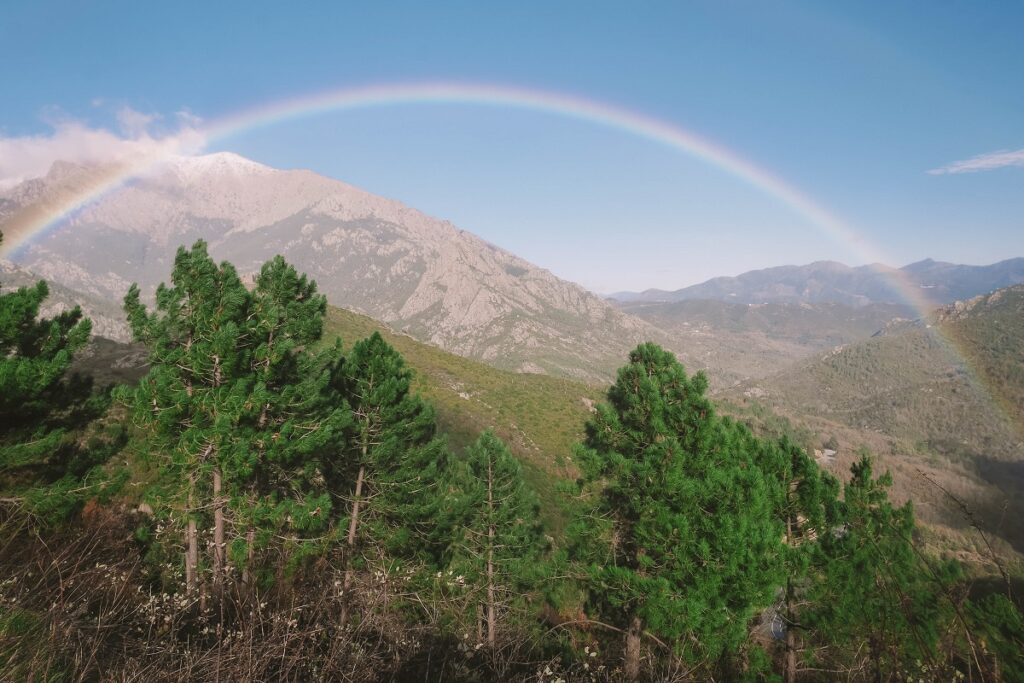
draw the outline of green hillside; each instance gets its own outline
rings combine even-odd
[[[727,394],[727,398],[741,407],[760,403],[818,434],[835,436],[843,446],[835,466],[841,469],[861,444],[879,453],[897,473],[896,489],[920,504],[923,519],[965,529],[964,521],[951,513],[948,500],[923,478],[924,474],[967,502],[1019,550],[1024,549],[1024,501],[1024,301],[1024,287],[1015,287],[939,309],[926,323],[894,325],[871,339],[814,357],[778,374]]]

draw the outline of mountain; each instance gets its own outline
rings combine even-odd
[[[1000,529],[1024,553],[1024,294],[1020,285],[939,308],[925,320],[894,322],[870,339],[819,354],[777,374],[729,391],[724,397],[738,405],[762,404],[819,434],[831,434],[844,444],[846,459],[852,459],[856,446],[869,445],[896,472],[907,497],[924,504],[924,518],[948,508],[920,476],[923,470],[986,517],[990,529]]]
[[[1024,258],[1014,258],[986,266],[961,265],[941,262],[928,259],[896,269],[880,264],[852,267],[832,261],[822,261],[800,266],[782,266],[747,272],[735,277],[720,277],[675,291],[649,290],[642,292],[619,292],[609,297],[622,302],[672,302],[697,299],[707,299],[740,303],[838,303],[855,306],[877,303],[906,304],[905,299],[894,285],[894,278],[918,289],[923,299],[933,305],[946,304],[1024,282]]]
[[[607,379],[629,348],[646,339],[665,340],[651,325],[623,313],[591,293],[452,225],[390,200],[305,170],[276,170],[230,153],[174,159],[80,209],[60,230],[34,240],[18,260],[20,266],[51,281],[107,302],[119,302],[132,282],[139,282],[145,296],[152,296],[157,284],[168,279],[176,247],[205,238],[214,257],[232,260],[243,274],[250,274],[273,255],[280,254],[315,279],[332,304],[363,312],[399,330],[458,354],[517,371],[545,372],[594,381]],[[44,178],[31,180],[0,194],[0,231],[15,231],[32,216],[114,171],[59,163]]]
[[[620,309],[646,321],[664,331],[670,337],[673,348],[683,348],[704,367],[711,368],[720,387],[776,373],[794,362],[821,351],[868,338],[892,321],[914,316],[912,309],[894,304],[869,304],[857,307],[833,303],[786,303],[742,304],[705,299],[654,303],[648,302],[617,303]]]

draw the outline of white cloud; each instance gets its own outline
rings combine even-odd
[[[140,112],[128,106],[124,106],[117,111],[116,118],[122,133],[127,136],[132,137],[138,137],[146,134],[152,124],[160,118],[158,115]]]
[[[930,170],[927,172],[933,175],[967,173],[990,170],[1014,166],[1024,166],[1024,149],[1014,151],[1004,150],[983,154],[964,160],[952,162],[941,167]]]
[[[0,133],[0,189],[10,187],[28,179],[44,176],[56,160],[88,164],[123,163],[146,163],[169,155],[196,154],[205,146],[205,137],[199,126],[201,120],[186,111],[175,114],[176,126],[171,130],[153,130],[163,117],[147,114],[125,107],[117,112],[117,120],[121,133],[91,126],[73,119],[48,117],[52,131],[48,134],[6,137]]]

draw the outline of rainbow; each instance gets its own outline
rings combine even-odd
[[[726,147],[671,123],[625,108],[567,94],[499,85],[438,82],[378,85],[337,89],[259,106],[204,124],[199,132],[206,145],[239,133],[324,113],[391,106],[435,104],[485,106],[526,110],[559,116],[600,125],[646,139],[702,161],[737,178],[788,207],[821,232],[866,263],[887,263],[885,255],[838,218],[791,184]],[[66,192],[47,203],[30,207],[8,220],[4,226],[6,256],[15,257],[34,240],[55,229],[75,213],[163,161],[183,152],[173,141],[151,154],[111,166],[81,186]],[[923,319],[932,308],[920,290],[898,270],[884,271],[900,295]],[[952,341],[945,340],[958,356],[968,362]]]

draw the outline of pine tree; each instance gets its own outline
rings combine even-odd
[[[790,683],[796,680],[798,652],[797,631],[801,627],[797,605],[809,590],[809,583],[815,579],[813,561],[818,553],[816,545],[818,539],[828,534],[837,523],[839,485],[836,479],[820,468],[803,448],[784,438],[776,442],[764,441],[764,454],[761,461],[768,474],[780,483],[776,514],[783,524],[785,531],[784,565],[786,574],[783,601],[783,616],[786,632],[785,680]]]
[[[214,264],[201,240],[191,250],[179,249],[172,274],[172,285],[157,288],[155,313],[147,312],[134,285],[124,301],[135,338],[149,346],[151,371],[129,395],[136,417],[150,428],[152,451],[158,454],[167,485],[160,497],[168,507],[179,509],[186,521],[186,583],[190,591],[199,587],[199,525],[213,524],[211,568],[215,592],[223,589],[229,545],[235,562],[246,567],[243,578],[250,583],[256,546],[282,534],[302,546],[304,537],[320,535],[333,519],[331,501],[320,466],[329,453],[338,453],[349,413],[330,382],[340,346],[316,354],[310,348],[320,337],[326,303],[313,284],[278,257],[264,265],[250,294],[230,263]]]
[[[707,381],[701,373],[689,378],[673,355],[648,342],[634,350],[587,427],[586,446],[579,451],[586,481],[597,491],[593,513],[577,523],[577,554],[584,556],[591,584],[591,607],[626,633],[624,669],[628,679],[639,676],[641,637],[645,632],[674,644],[674,649],[689,663],[711,662],[740,645],[756,607],[766,605],[777,582],[780,529],[772,514],[774,491],[755,462],[757,442],[743,426],[717,417],[706,395]],[[605,548],[601,555],[591,553],[596,546]]]
[[[486,431],[467,450],[456,475],[458,490],[457,538],[450,567],[474,589],[474,597],[484,618],[477,620],[486,624],[486,641],[492,649],[497,643],[499,622],[515,601],[520,601],[533,588],[545,544],[539,517],[539,503],[524,481],[521,466],[501,440],[491,431]]]
[[[348,401],[353,413],[353,420],[345,440],[346,449],[335,462],[324,464],[332,489],[350,500],[350,508],[343,590],[346,600],[341,621],[346,624],[356,558],[362,547],[374,545],[397,557],[427,559],[436,562],[444,543],[436,526],[440,508],[440,487],[447,456],[444,443],[435,436],[436,426],[433,408],[411,391],[412,373],[400,355],[378,333],[353,345],[342,367],[337,388]]]
[[[943,569],[939,575],[923,566],[913,546],[914,518],[911,503],[895,508],[888,499],[887,489],[892,483],[888,473],[874,479],[870,456],[864,454],[852,467],[852,478],[845,486],[836,526],[816,544],[821,556],[815,559],[822,576],[811,585],[801,619],[817,643],[826,646],[830,665],[855,670],[870,670],[877,681],[909,674],[915,661],[935,668],[935,647],[940,623],[948,623],[947,603],[939,598],[944,585],[957,579],[955,573]]]
[[[125,308],[134,338],[149,347],[151,370],[130,395],[136,418],[150,428],[151,446],[170,485],[162,501],[179,512],[174,517],[186,519],[185,573],[189,592],[199,589],[199,525],[209,522],[204,510],[214,507],[218,536],[223,528],[223,488],[225,449],[230,443],[238,406],[248,392],[244,384],[252,380],[244,333],[253,300],[232,266],[226,262],[218,266],[208,255],[205,242],[199,241],[189,250],[178,248],[169,287],[161,283],[156,292],[156,310],[150,314],[141,302],[139,288],[133,284],[125,298]],[[214,540],[214,582],[221,582],[223,539]]]
[[[245,541],[238,537],[233,559],[246,566],[246,579],[250,578],[255,550],[276,534],[285,534],[297,545],[297,557],[316,549],[316,539],[322,537],[333,520],[335,512],[320,465],[325,459],[338,451],[352,416],[344,400],[331,386],[334,369],[342,353],[339,342],[317,353],[312,349],[322,336],[326,299],[317,293],[316,285],[278,256],[262,266],[252,293],[252,305],[247,332],[253,381],[234,430],[234,438],[225,454],[231,462],[237,522],[246,525]],[[264,538],[258,544],[257,529]]]
[[[39,317],[40,308],[50,292],[46,282],[40,281],[35,285],[0,294],[0,487],[20,492],[10,500],[22,503],[33,502],[33,509],[47,517],[61,517],[75,507],[85,494],[97,492],[96,486],[83,483],[107,453],[98,449],[94,454],[75,443],[74,435],[103,413],[107,404],[103,396],[94,393],[91,380],[69,373],[73,357],[90,339],[91,323],[77,306],[48,319]]]

